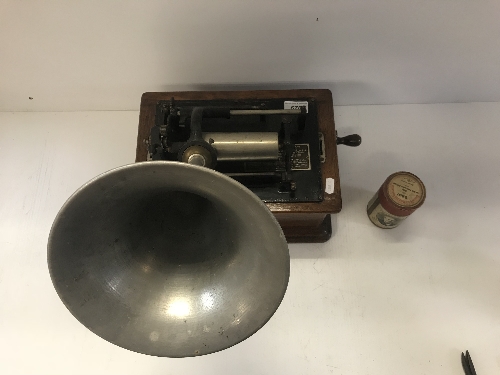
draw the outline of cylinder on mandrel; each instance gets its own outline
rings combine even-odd
[[[261,160],[277,160],[279,156],[279,144],[278,133],[274,132],[235,132],[229,133],[217,132],[209,133],[203,133],[203,139],[210,144],[217,152],[217,161],[238,161]]]
[[[367,213],[372,223],[381,228],[388,229],[397,227],[399,224],[423,204],[426,196],[426,190],[422,181],[416,176],[408,172],[396,172],[388,177],[377,192],[369,202],[367,206]]]

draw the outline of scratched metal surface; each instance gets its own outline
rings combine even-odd
[[[291,279],[283,303],[267,325],[246,341],[222,352],[198,358],[180,359],[156,358],[134,353],[110,344],[93,334],[73,318],[56,295],[49,277],[46,261],[46,245],[50,226],[61,205],[79,186],[99,173],[134,160],[138,112],[12,113],[0,113],[0,374],[200,374],[328,374],[461,374],[460,353],[466,349],[471,351],[476,369],[481,374],[499,373],[500,367],[500,284],[499,219],[500,153],[497,143],[500,138],[500,103],[335,107],[337,126],[341,135],[357,132],[363,136],[363,144],[357,149],[339,148],[340,169],[342,177],[343,211],[333,219],[334,237],[325,244],[291,245]],[[424,205],[398,228],[384,231],[373,226],[366,217],[365,206],[371,196],[389,174],[398,170],[408,170],[418,175],[426,184],[428,196]]]

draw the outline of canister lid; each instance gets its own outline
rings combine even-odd
[[[407,216],[417,209],[424,203],[426,195],[425,185],[423,183],[418,177],[411,173],[401,171],[390,175],[379,190],[379,199],[382,206],[391,214],[399,216]]]

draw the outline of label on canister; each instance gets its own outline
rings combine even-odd
[[[389,176],[381,187],[368,203],[367,208],[367,213],[372,223],[381,228],[388,229],[396,227],[414,211],[424,203],[426,193],[424,184],[418,177],[408,172],[398,172]]]
[[[406,217],[402,217],[396,216],[391,214],[383,208],[379,201],[378,194],[375,194],[368,204],[367,208],[367,212],[369,217],[373,224],[381,228],[386,229],[393,228],[399,225]]]
[[[415,179],[412,175],[406,174],[396,174],[388,181],[387,188],[388,197],[396,204],[402,207],[413,207],[418,205],[421,201],[423,197],[424,187],[420,180]]]

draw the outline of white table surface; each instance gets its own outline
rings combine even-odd
[[[335,107],[335,121],[340,136],[357,132],[363,137],[363,144],[356,149],[342,147],[338,149],[343,202],[343,211],[333,217],[333,238],[325,244],[291,244],[291,275],[288,290],[282,304],[268,324],[247,340],[229,349],[203,357],[182,359],[158,358],[134,353],[114,346],[90,332],[68,312],[56,294],[47,271],[46,246],[51,224],[62,204],[81,185],[99,173],[134,161],[138,118],[138,112],[106,112],[0,113],[0,374],[326,374],[461,374],[460,351],[470,350],[479,375],[500,373],[500,103]],[[381,230],[368,221],[365,210],[367,202],[388,175],[399,170],[407,170],[419,176],[427,186],[427,199],[424,205],[399,227],[391,230]]]

